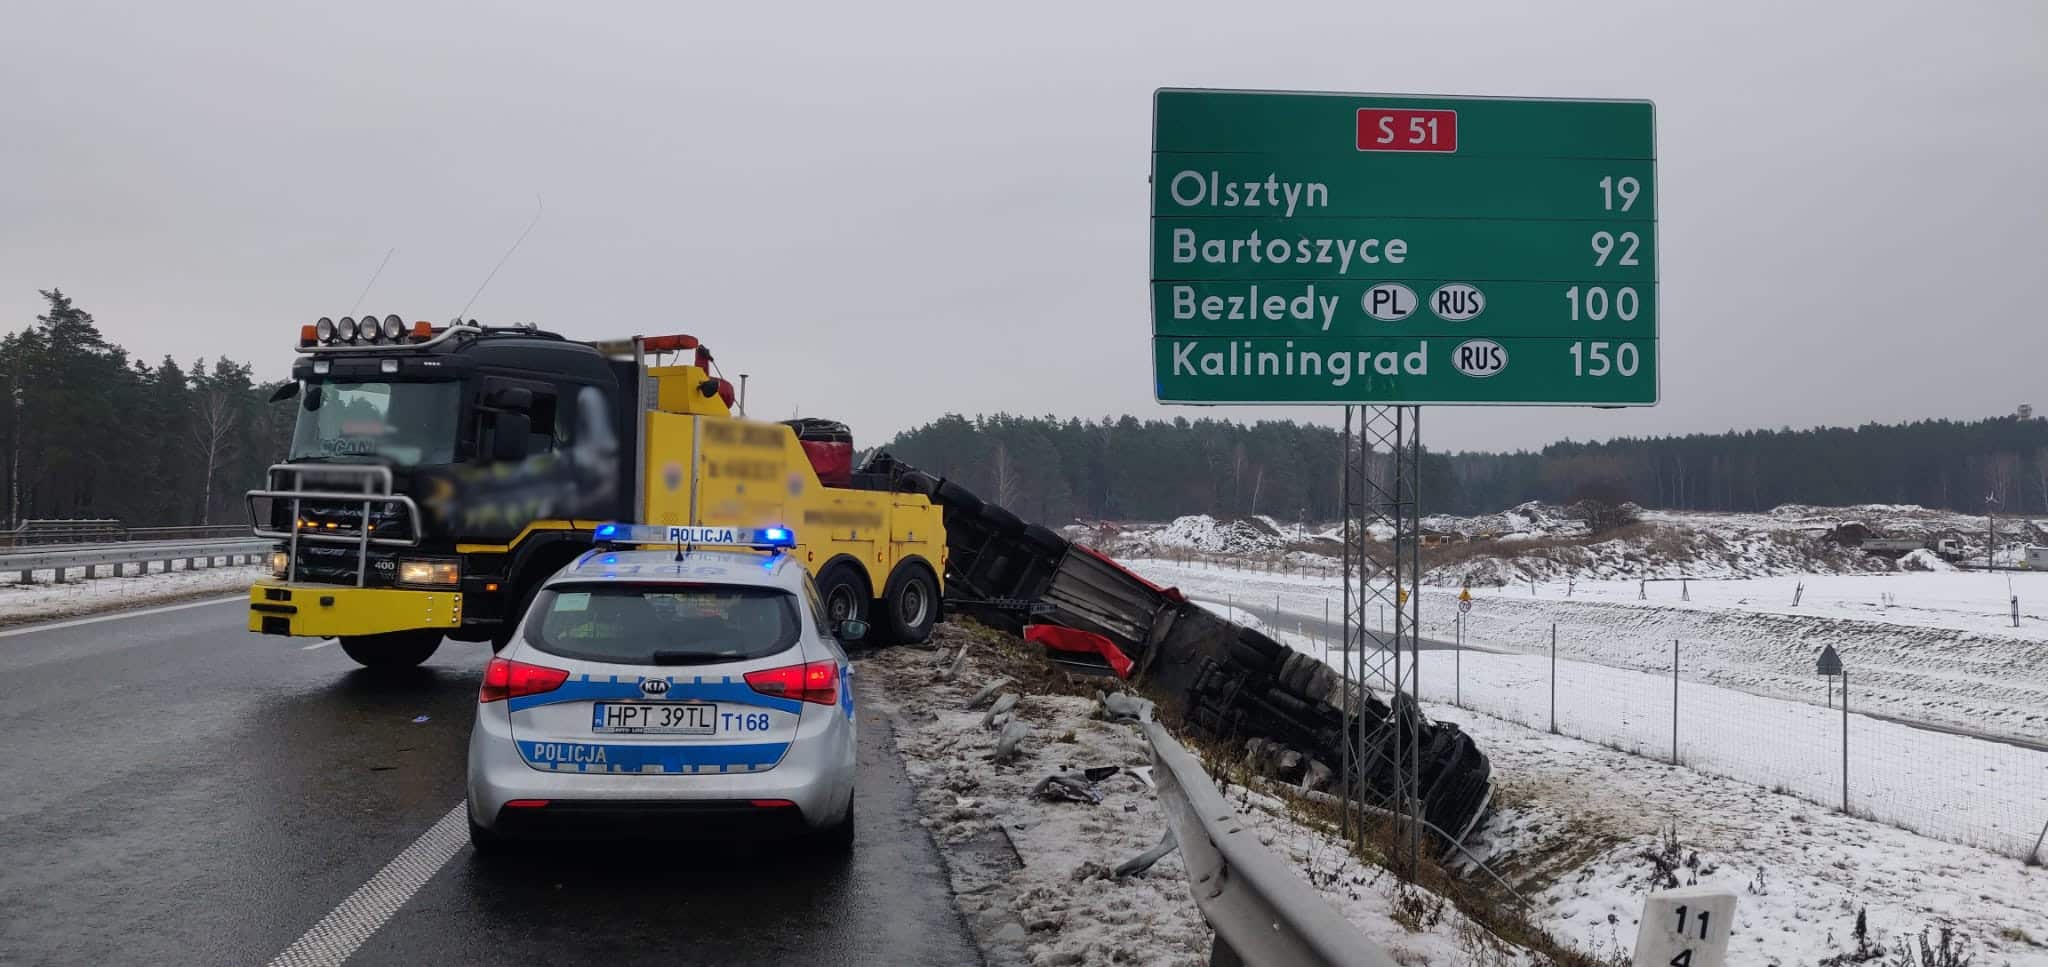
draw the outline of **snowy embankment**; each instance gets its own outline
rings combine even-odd
[[[2012,628],[2006,576],[1977,573],[1901,573],[1672,582],[1557,582],[1517,588],[1471,589],[1475,600],[1465,622],[1465,641],[1479,649],[1548,653],[1552,623],[1557,625],[1559,655],[1607,665],[1669,674],[1673,640],[1679,641],[1681,677],[1816,705],[1825,703],[1830,684],[1816,673],[1815,662],[1823,646],[1834,646],[1851,675],[1853,708],[1883,716],[2041,743],[2048,742],[2048,574],[2014,574],[2012,588],[2022,599],[2021,628]],[[1159,560],[1128,562],[1146,577],[1202,598],[1232,602],[1269,616],[1276,605],[1305,631],[1314,633],[1325,615],[1341,615],[1342,585],[1336,578],[1281,574]],[[1447,642],[1456,638],[1456,588],[1423,587],[1419,604],[1423,636]],[[1377,623],[1376,606],[1365,617]]]
[[[1730,964],[1808,966],[1854,950],[1857,913],[1866,910],[1871,942],[1887,950],[1925,930],[1951,925],[1977,949],[1979,965],[2048,965],[2048,871],[1965,846],[1943,843],[1732,781],[1447,706],[1426,704],[1426,715],[1464,728],[1490,757],[1496,775],[1496,808],[1475,846],[1484,858],[1530,896],[1553,934],[1571,937],[1587,951],[1631,949],[1643,900],[1656,884],[1712,884],[1738,895]]]
[[[1179,853],[1170,854],[1144,873],[1118,878],[1112,869],[1158,844],[1167,826],[1151,781],[1149,745],[1134,727],[1096,718],[1094,700],[1077,693],[1110,683],[1073,679],[1046,663],[1037,649],[1007,636],[948,624],[939,629],[937,652],[908,648],[883,649],[860,661],[857,672],[880,684],[864,711],[888,717],[928,828],[945,858],[961,909],[992,965],[1139,964],[1194,966],[1207,963],[1211,934],[1199,915]],[[1343,843],[1292,820],[1280,800],[1233,786],[1228,797],[1275,852],[1302,871],[1356,927],[1408,964],[1529,964],[1529,958],[1477,929],[1447,905],[1355,859]],[[1050,774],[1078,774],[1093,767],[1107,773],[1078,798],[1033,792]],[[1007,675],[1016,704],[992,722],[987,717],[995,695],[977,709],[965,706],[982,687]],[[1006,719],[1030,726],[1016,759],[1002,764],[991,760]],[[958,681],[940,680],[939,673],[964,643],[970,650]]]
[[[2048,966],[2048,876],[2015,860],[1929,839],[1730,780],[1426,701],[1425,713],[1466,729],[1493,760],[1497,809],[1471,845],[1532,904],[1531,920],[1543,930],[1595,956],[1626,958],[1646,894],[1673,883],[1722,885],[1739,896],[1733,964],[1810,965],[1853,950],[1856,913],[1866,909],[1873,944],[1888,946],[1945,923],[1969,938],[1984,964]],[[858,667],[882,686],[866,709],[891,721],[924,817],[945,856],[963,911],[994,964],[1202,963],[1209,943],[1177,853],[1139,876],[1117,879],[1108,869],[1156,844],[1165,822],[1146,778],[1150,755],[1136,731],[1092,717],[1093,700],[1074,694],[1096,684],[1069,679],[1008,637],[947,625],[936,653],[900,647],[875,653]],[[1407,964],[1531,964],[1535,958],[1502,944],[1429,893],[1402,886],[1275,796],[1231,785],[1227,797],[1248,826],[1367,935]],[[987,707],[964,709],[969,697],[1002,675],[1019,679],[1003,689],[1020,697],[1010,715],[1032,727],[1017,761],[991,762],[999,727],[984,723]],[[1043,777],[1097,766],[1118,768],[1092,786],[1099,803],[1032,795]],[[973,641],[959,682],[937,680],[956,646]]]
[[[267,567],[255,566],[204,567],[188,570],[181,559],[172,571],[122,577],[107,576],[84,581],[82,567],[69,570],[66,584],[53,583],[53,571],[35,571],[36,584],[0,583],[0,625],[59,619],[199,597],[245,593],[252,583],[268,575]]]

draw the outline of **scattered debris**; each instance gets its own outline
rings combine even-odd
[[[1000,764],[1007,763],[1017,757],[1021,750],[1021,742],[1033,731],[1029,725],[1019,721],[1013,720],[1006,724],[998,737],[992,757],[994,761]]]
[[[970,710],[977,708],[991,699],[1013,680],[1006,675],[996,678],[974,694],[963,707]]]
[[[1155,705],[1150,700],[1122,693],[1105,693],[1097,691],[1098,713],[1104,720],[1137,722],[1150,721]]]
[[[981,722],[984,728],[992,727],[998,717],[1007,713],[1018,704],[1018,695],[1013,692],[1004,692],[995,702],[984,716]]]
[[[1173,829],[1168,825],[1160,842],[1155,846],[1136,856],[1117,865],[1112,871],[1115,877],[1120,878],[1144,873],[1160,860],[1174,851],[1178,845]]]
[[[1032,788],[1031,795],[1035,798],[1100,804],[1105,796],[1095,787],[1095,779],[1084,773],[1060,773],[1047,776]],[[1111,774],[1115,773],[1117,767],[1110,767]]]

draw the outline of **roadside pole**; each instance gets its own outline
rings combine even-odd
[[[1842,721],[1843,725],[1842,744],[1842,810],[1845,814],[1849,813],[1849,677],[1845,667],[1842,672]]]
[[[1557,634],[1555,621],[1553,622],[1551,630],[1550,655],[1550,723],[1549,731],[1553,734],[1557,734],[1556,711],[1557,664],[1556,649]]]
[[[1680,648],[1678,639],[1673,639],[1673,679],[1672,752],[1671,761],[1675,766],[1679,761],[1679,682]]]
[[[1456,624],[1456,634],[1454,646],[1454,704],[1462,708],[1462,668],[1461,668],[1464,615],[1462,611],[1457,617]]]

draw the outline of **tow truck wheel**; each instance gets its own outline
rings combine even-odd
[[[816,584],[824,605],[828,620],[835,624],[847,620],[866,620],[869,596],[863,580],[853,567],[843,563],[828,565],[817,577]]]
[[[357,663],[372,669],[392,669],[414,667],[428,659],[438,648],[442,640],[442,633],[431,630],[423,630],[364,636],[345,636],[338,639],[342,650]]]
[[[904,564],[891,576],[881,602],[891,640],[900,643],[922,643],[929,638],[938,613],[938,595],[935,581],[926,569],[915,564]]]

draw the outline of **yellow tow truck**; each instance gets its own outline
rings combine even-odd
[[[336,638],[349,657],[371,668],[409,667],[428,659],[444,640],[507,642],[541,580],[596,544],[595,533],[606,522],[789,529],[831,620],[862,619],[891,641],[923,641],[940,617],[946,538],[941,510],[889,467],[853,472],[850,434],[823,421],[757,422],[734,415],[733,392],[705,346],[686,334],[583,343],[529,327],[409,323],[395,316],[320,320],[301,329],[292,376],[272,402],[297,401],[290,453],[246,499],[256,535],[276,540],[271,577],[250,588],[248,630],[280,636]]]

